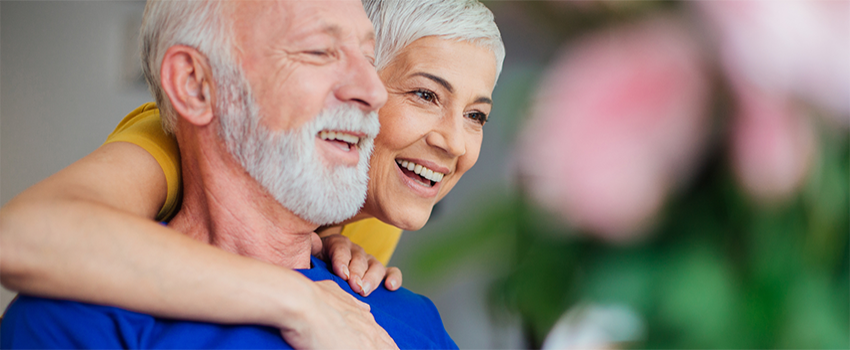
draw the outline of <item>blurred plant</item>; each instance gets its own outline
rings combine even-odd
[[[614,305],[610,306],[580,304],[573,307],[560,318],[548,335],[543,344],[543,349],[614,349],[641,338],[645,327],[641,318],[627,306]]]
[[[514,164],[517,180],[515,193],[481,199],[480,212],[460,216],[447,240],[423,247],[417,270],[435,275],[484,250],[507,253],[509,261],[491,265],[497,277],[489,294],[494,315],[506,310],[521,316],[530,346],[554,348],[850,348],[850,88],[850,2],[842,1],[615,2],[611,1],[492,3],[497,20],[500,7],[523,12],[565,42],[536,88],[523,91],[533,106],[518,141]]]

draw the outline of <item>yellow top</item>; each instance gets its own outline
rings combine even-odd
[[[154,103],[146,103],[133,111],[125,117],[107,138],[104,144],[121,141],[136,144],[150,153],[157,161],[163,169],[167,182],[167,198],[156,219],[162,221],[170,219],[177,211],[182,188],[180,155],[176,140],[171,136],[166,134],[162,128],[159,110]],[[358,221],[344,226],[341,233],[355,243],[363,247],[366,252],[374,256],[386,266],[401,236],[402,230],[373,218]]]
[[[107,138],[104,144],[121,141],[136,144],[152,155],[163,169],[167,182],[167,199],[155,219],[159,221],[166,221],[175,215],[178,208],[179,200],[182,194],[181,168],[180,153],[175,139],[163,131],[159,111],[155,103],[146,103],[127,115]]]
[[[386,266],[394,251],[402,233],[402,230],[386,223],[374,218],[360,220],[346,225],[342,229],[341,234],[347,237],[353,242],[361,246],[368,253],[372,255]]]

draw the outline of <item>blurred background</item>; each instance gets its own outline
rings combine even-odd
[[[508,52],[478,163],[436,209],[431,221],[422,231],[405,233],[390,264],[403,268],[404,285],[435,300],[448,330],[461,348],[621,349],[626,348],[850,348],[850,1],[588,1],[489,1]],[[0,204],[97,148],[126,113],[151,99],[141,79],[135,44],[144,2],[1,1],[0,16]],[[5,289],[0,297],[4,308],[14,295]]]

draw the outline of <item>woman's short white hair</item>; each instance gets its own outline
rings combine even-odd
[[[142,65],[144,76],[160,110],[164,130],[168,133],[173,133],[176,122],[176,115],[172,106],[161,85],[160,72],[165,53],[171,46],[180,45],[191,46],[206,56],[217,82],[230,78],[239,72],[233,56],[231,26],[223,13],[224,1],[195,1],[151,0],[147,2],[140,32]]]
[[[500,33],[491,11],[477,0],[362,0],[366,12],[373,24],[376,32],[376,66],[379,71],[385,68],[398,54],[404,47],[421,38],[429,36],[436,36],[470,42],[491,50],[495,55],[497,71],[497,80],[501,71],[505,55],[505,50]]]

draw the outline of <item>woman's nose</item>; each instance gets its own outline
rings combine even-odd
[[[444,151],[449,157],[459,157],[466,154],[466,141],[464,138],[464,132],[462,122],[463,116],[444,116],[437,125],[426,137],[426,141],[430,146],[438,148]]]

